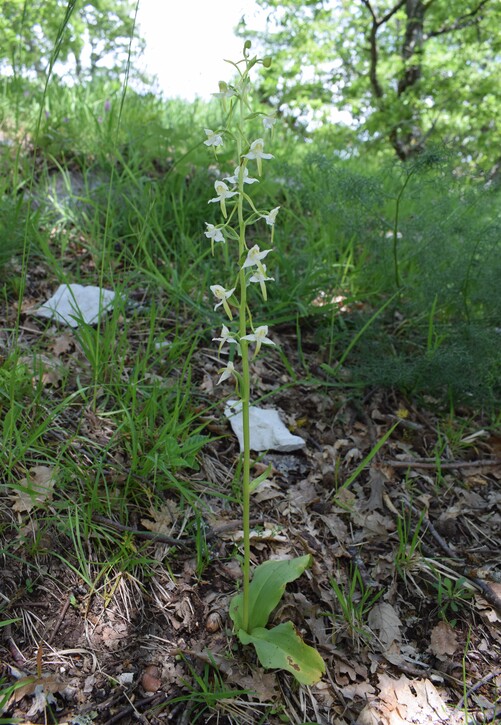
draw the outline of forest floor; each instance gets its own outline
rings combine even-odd
[[[501,569],[499,538],[501,527],[501,439],[481,413],[457,410],[452,417],[433,399],[416,401],[394,392],[373,390],[358,398],[342,387],[330,387],[319,365],[322,358],[311,331],[303,330],[302,349],[316,382],[302,383],[295,328],[277,327],[275,336],[290,366],[273,350],[252,363],[254,396],[278,411],[289,430],[305,439],[303,451],[256,456],[256,472],[271,462],[273,472],[252,497],[253,563],[311,553],[314,565],[289,587],[273,621],[292,620],[307,642],[316,647],[326,662],[326,674],[316,686],[300,687],[289,674],[259,668],[253,650],[236,645],[227,607],[240,582],[241,525],[234,480],[240,451],[223,412],[225,400],[234,394],[231,384],[216,385],[220,364],[213,349],[199,344],[191,360],[192,407],[211,438],[198,453],[199,469],[175,474],[194,495],[189,507],[160,479],[135,481],[142,494],[129,502],[126,519],[112,513],[79,519],[68,504],[81,496],[78,481],[66,482],[64,494],[50,483],[53,472],[35,455],[31,472],[21,465],[8,472],[7,484],[31,479],[39,494],[36,507],[15,485],[1,500],[2,600],[1,661],[5,700],[0,722],[41,723],[316,723],[320,724],[489,723],[500,719],[501,667]],[[30,315],[58,286],[48,265],[40,262],[28,275],[17,343],[24,355],[36,347],[39,363],[36,374],[53,406],[58,402],[61,365],[69,372],[64,395],[84,383],[86,359],[72,329]],[[75,402],[61,411],[57,427],[49,427],[42,438],[52,452],[61,447],[80,461],[82,475],[105,456],[105,484],[118,495],[131,487],[129,454],[110,413],[108,397],[98,395],[91,407]],[[132,349],[121,352],[125,362],[143,338],[139,314],[126,333]],[[343,484],[398,420],[395,430],[348,487]],[[6,329],[15,329],[18,310],[13,302],[5,305]],[[120,551],[135,550],[136,566],[122,567]],[[81,559],[88,561],[93,580],[82,577]],[[106,545],[110,561],[102,562],[102,540]]]

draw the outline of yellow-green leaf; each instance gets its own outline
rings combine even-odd
[[[325,672],[325,664],[316,649],[304,643],[291,622],[286,622],[269,630],[261,627],[256,628],[249,634],[241,630],[237,633],[242,644],[253,644],[260,662],[264,668],[285,670],[291,673],[301,684],[312,685],[319,681]]]

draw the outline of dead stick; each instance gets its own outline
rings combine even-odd
[[[58,631],[62,624],[62,623],[70,605],[70,596],[68,595],[66,600],[63,606],[57,621],[50,635],[47,640],[47,644],[51,645]]]
[[[410,460],[406,461],[390,459],[386,459],[381,462],[396,468],[419,468],[431,470],[435,470],[438,468],[448,470],[465,468],[491,466],[497,466],[501,465],[501,459],[487,459],[472,461],[438,461],[435,463],[429,460]]]
[[[100,523],[118,531],[131,533],[138,538],[181,547],[192,546],[195,542],[195,537],[184,538],[180,539],[159,533],[140,530],[134,528],[120,523],[94,513],[93,519],[96,523]],[[226,525],[218,526],[216,531],[210,531],[206,533],[207,540],[211,540],[221,533],[234,530],[240,526],[242,522],[233,522]],[[262,519],[251,519],[250,526],[258,525],[263,523]]]
[[[456,706],[456,709],[462,706],[466,699],[469,697],[481,687],[500,674],[501,674],[501,670],[495,670],[479,680],[467,691],[465,695],[460,698]]]
[[[454,553],[444,539],[438,533],[427,517],[423,515],[423,523],[428,526],[429,531],[447,555],[452,559],[456,561],[450,563],[451,568],[457,573],[463,576],[480,591],[485,600],[501,613],[501,599],[487,582],[475,576],[475,573],[468,569],[460,569],[462,562]],[[417,514],[420,512],[415,507],[410,506],[411,510]],[[429,547],[426,547],[423,541],[421,544],[424,550]],[[430,555],[433,556],[433,551]]]
[[[120,722],[122,720],[135,712],[140,715],[137,708],[145,706],[155,706],[163,704],[167,701],[167,695],[164,693],[157,693],[147,697],[137,701],[137,702],[126,707],[118,713],[113,716],[106,721],[110,725]]]
[[[418,509],[411,505],[411,509],[416,515],[421,516],[422,514],[422,522],[433,537],[441,547],[447,556],[453,559],[459,559],[456,553],[452,551],[448,544],[438,532],[427,516],[420,513]]]
[[[164,543],[175,546],[184,547],[192,545],[195,541],[194,538],[188,538],[180,539],[160,533],[139,530],[129,526],[111,520],[94,513],[93,518],[95,522],[100,523],[121,532],[128,532],[141,539]]]

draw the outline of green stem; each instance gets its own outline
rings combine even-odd
[[[249,625],[249,598],[250,576],[250,419],[249,415],[250,407],[250,371],[248,342],[242,338],[247,334],[247,291],[245,270],[240,267],[239,276],[239,290],[240,294],[239,307],[239,332],[242,360],[242,377],[240,394],[242,407],[243,443],[242,517],[244,554],[243,566],[242,623],[243,630],[247,632]],[[239,257],[240,261],[243,259],[247,248],[245,238],[246,227],[243,215],[244,189],[243,176],[244,166],[242,166],[239,174],[238,191]],[[244,107],[244,99],[240,97],[240,106],[238,144],[238,159],[241,160],[242,150]]]

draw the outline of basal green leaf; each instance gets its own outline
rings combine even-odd
[[[316,649],[304,643],[291,622],[286,622],[270,630],[260,627],[255,629],[249,634],[241,630],[237,633],[242,644],[253,644],[260,662],[264,668],[273,669],[282,669],[290,672],[301,684],[311,685],[319,681],[325,672],[325,664]]]
[[[257,628],[266,626],[271,613],[278,604],[284,593],[286,585],[299,577],[311,563],[311,555],[307,555],[289,560],[267,561],[255,568],[249,591],[249,624],[248,631],[250,632]],[[230,615],[237,631],[242,629],[241,613],[242,609],[242,594],[239,594],[232,599],[230,606]]]

